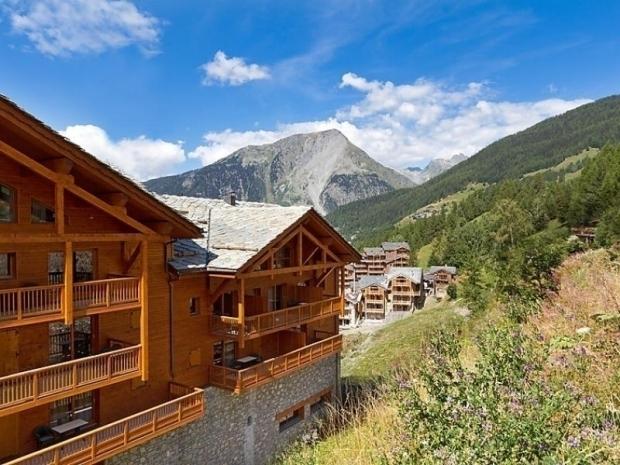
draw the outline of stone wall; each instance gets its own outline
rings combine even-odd
[[[110,465],[264,465],[278,452],[300,434],[312,419],[309,404],[305,405],[305,419],[280,433],[276,415],[306,400],[328,388],[332,388],[332,399],[339,393],[340,365],[339,355],[334,355],[285,377],[240,395],[214,387],[208,387],[205,392],[206,412],[202,419],[106,461]]]

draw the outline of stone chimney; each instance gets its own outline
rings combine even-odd
[[[231,191],[228,195],[226,199],[227,203],[232,206],[235,206],[236,204],[236,193],[235,191]]]

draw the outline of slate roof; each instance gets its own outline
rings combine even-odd
[[[383,250],[388,251],[395,251],[399,249],[404,248],[409,251],[410,251],[410,247],[408,243],[406,242],[383,242],[382,245]]]
[[[422,281],[423,272],[422,268],[416,267],[392,267],[387,274],[388,282],[397,277],[403,277],[419,285]]]
[[[424,274],[434,274],[437,272],[444,270],[450,274],[455,275],[457,274],[457,268],[453,266],[449,266],[445,265],[447,266],[432,266],[424,272],[426,273]]]
[[[365,255],[381,255],[385,252],[384,251],[381,247],[367,247],[362,249]]]
[[[302,206],[285,207],[271,204],[238,201],[234,207],[222,200],[167,195],[159,195],[159,199],[203,229],[203,238],[192,240],[187,238],[174,243],[174,258],[168,263],[179,272],[220,271],[237,271],[262,250],[310,211],[312,207]],[[209,225],[209,211],[211,216]]]
[[[368,275],[361,278],[356,285],[356,289],[363,289],[372,286],[380,286],[387,290],[388,284],[385,275],[374,276]]]

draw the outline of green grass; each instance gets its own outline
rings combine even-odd
[[[456,305],[450,302],[438,304],[418,311],[406,318],[392,323],[377,331],[367,336],[356,335],[348,337],[346,341],[347,351],[342,360],[342,376],[359,381],[367,381],[385,376],[397,366],[405,366],[415,363],[416,359],[421,356],[425,341],[428,335],[441,328],[448,328],[455,327],[466,319],[455,312]]]
[[[417,259],[416,266],[424,268],[428,268],[430,259],[433,251],[433,243],[430,243],[420,248],[417,254]]]
[[[570,170],[571,166],[578,162],[593,158],[601,151],[597,148],[589,148],[584,150],[578,154],[568,157],[561,162],[556,165],[552,167],[539,170],[529,173],[525,174],[524,177],[532,176],[543,173],[548,171],[559,172],[565,170]],[[575,177],[578,173],[578,171],[567,174],[567,178]]]
[[[420,208],[413,214],[407,216],[398,222],[399,225],[415,221],[415,216],[422,214],[430,215],[439,213],[443,207],[446,207],[463,200],[476,191],[486,188],[487,185],[482,183],[471,183],[463,189],[455,193],[442,198],[437,201],[424,206]]]

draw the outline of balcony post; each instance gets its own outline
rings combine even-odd
[[[141,266],[142,270],[140,295],[141,299],[141,317],[140,326],[141,350],[142,381],[147,381],[149,376],[148,355],[149,351],[148,342],[148,322],[148,301],[148,272],[149,268],[148,259],[148,242],[144,239],[140,244],[141,250]]]
[[[243,348],[245,347],[245,279],[241,278],[239,281],[238,298],[238,317],[240,325],[240,347]]]
[[[64,307],[65,325],[72,325],[73,321],[73,309],[74,305],[73,298],[73,276],[74,272],[73,261],[73,243],[70,241],[65,242],[64,265]]]

